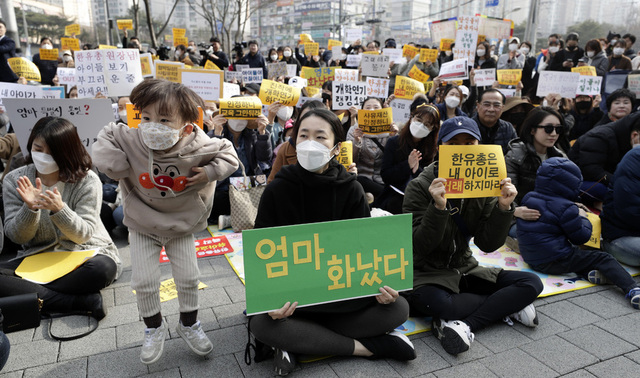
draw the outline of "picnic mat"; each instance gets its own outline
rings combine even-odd
[[[490,253],[482,252],[471,239],[470,246],[474,256],[481,265],[501,267],[505,269],[531,272],[538,275],[544,284],[544,288],[539,297],[544,297],[595,286],[575,274],[559,275],[549,275],[534,271],[524,262],[520,254],[514,252],[505,245]],[[212,236],[225,235],[233,248],[233,252],[224,255],[244,285],[244,271],[242,241],[242,235],[228,230],[219,231],[215,226],[210,225],[208,229]],[[431,324],[431,317],[420,318],[410,317],[405,323],[396,329],[401,332],[408,335],[429,331]],[[635,276],[640,274],[640,270],[628,266],[622,265],[629,273]]]

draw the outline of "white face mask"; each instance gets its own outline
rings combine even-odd
[[[181,52],[178,50],[176,50],[174,55],[175,55],[176,58],[179,58],[181,56]]]
[[[207,109],[206,111],[205,109],[205,114],[208,119],[212,118],[212,116],[214,112],[213,110]]]
[[[46,44],[41,47],[44,49],[51,49],[53,48],[52,45],[48,44]]]
[[[477,56],[480,57],[484,57],[484,56],[486,52],[486,50],[482,49],[480,50],[476,50]]]
[[[589,58],[592,58],[595,54],[595,52],[593,51],[589,51],[586,53]]]
[[[428,129],[422,122],[416,121],[412,121],[410,124],[410,133],[411,133],[413,137],[421,139],[425,138],[430,134],[431,130]]]
[[[618,41],[616,39],[612,39],[614,40],[611,40],[610,44],[611,46],[616,45],[614,44]]]
[[[445,51],[445,55],[447,56],[451,56],[452,55],[452,51]]]
[[[232,130],[236,132],[240,132],[244,130],[248,124],[248,120],[230,119],[228,121],[228,125]]]
[[[621,56],[624,52],[624,48],[617,47],[613,49],[613,55],[616,56]]]
[[[281,120],[284,122],[288,121],[291,117],[293,113],[293,107],[287,107],[289,106],[285,107],[281,107],[278,111],[276,117]]]
[[[341,57],[340,61],[341,60],[346,60],[347,59],[347,55],[346,54],[342,54]]]
[[[72,57],[68,55],[64,55],[66,56],[63,56],[63,60],[64,62],[68,62],[72,61]]]
[[[557,53],[559,51],[559,47],[557,46],[550,46],[548,49],[549,52],[553,54]]]
[[[516,51],[517,49],[517,44],[510,44],[509,47],[509,51]]]
[[[527,47],[523,47],[520,49],[520,53],[524,55],[527,55],[529,53],[530,49]]]
[[[118,114],[121,120],[126,121],[127,119],[127,114],[126,110],[122,110],[124,111],[119,111]]]
[[[460,103],[460,99],[458,97],[450,96],[445,98],[445,102],[447,107],[452,109],[457,107]]]
[[[270,56],[271,60],[272,60],[274,61],[278,59],[278,56],[276,55],[272,55]]]
[[[292,53],[290,52],[292,51],[286,50],[283,52],[283,56],[289,58],[287,57],[291,57]]]
[[[152,150],[165,150],[174,146],[180,140],[180,131],[183,129],[175,129],[169,126],[160,123],[149,122],[145,123],[141,123],[138,127],[142,134],[143,141],[147,147],[148,147]]]
[[[296,145],[297,160],[303,168],[311,172],[317,172],[329,162],[332,158],[331,149],[318,142],[311,140],[307,140]]]
[[[59,171],[59,167],[51,155],[42,152],[32,151],[31,156],[33,162],[38,172],[45,174],[50,174]]]

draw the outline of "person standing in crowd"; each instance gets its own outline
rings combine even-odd
[[[603,118],[603,114],[600,109],[601,95],[594,96],[588,95],[577,95],[573,107],[569,112],[575,120],[574,125],[571,129],[569,135],[569,140],[575,140],[590,130]]]
[[[542,59],[539,61],[537,69],[539,71],[545,70],[552,71],[570,71],[571,67],[573,67],[573,61],[566,58],[566,50],[560,48],[561,41],[559,35],[554,33],[548,37],[548,49],[546,55],[542,54]]]
[[[69,68],[74,68],[75,66],[74,60],[73,57],[71,50],[63,50],[62,53],[62,62],[58,63],[58,67]]]
[[[175,49],[175,60],[184,64],[188,66],[194,66],[194,64],[191,60],[188,53],[187,54],[186,46],[181,44],[182,45],[178,45]]]
[[[580,59],[584,57],[585,52],[579,45],[579,37],[578,33],[572,32],[567,35],[566,40],[566,47],[564,51],[565,61],[571,61],[572,65],[568,68],[577,67]]]
[[[612,53],[608,60],[609,62],[608,71],[619,70],[631,70],[632,68],[631,61],[628,57],[624,55],[626,44],[624,40],[618,40],[613,46]]]
[[[467,351],[474,339],[474,332],[509,316],[529,327],[535,327],[538,323],[536,311],[532,303],[543,289],[542,283],[537,275],[529,272],[505,270],[501,268],[479,266],[469,247],[469,240],[473,237],[476,245],[483,251],[494,251],[504,244],[515,209],[513,202],[517,194],[517,190],[508,177],[501,181],[501,196],[497,197],[454,199],[447,199],[445,193],[445,178],[438,178],[438,162],[434,162],[423,170],[421,174],[407,185],[402,212],[413,214],[414,278],[414,289],[408,298],[413,314],[433,317],[432,330],[446,352],[455,355]],[[476,123],[466,117],[455,117],[443,122],[438,138],[441,144],[461,146],[479,145],[480,133]]]
[[[613,32],[614,33],[610,32],[609,33],[606,40],[607,40],[607,44],[605,50],[607,56],[611,56],[614,45],[619,41],[617,40],[621,40],[621,35],[617,33]]]
[[[15,43],[13,40],[6,35],[6,25],[4,21],[0,19],[0,82],[18,82],[18,77],[13,71],[10,67],[8,63],[8,59],[16,56]]]
[[[122,44],[123,48],[133,48],[138,49],[140,53],[142,53],[142,49],[141,44],[138,38],[139,37],[134,36],[129,39],[128,38],[128,29],[124,28],[123,33]]]
[[[187,54],[192,62],[193,62],[195,66],[200,66],[202,60],[202,56],[199,54],[197,46],[195,42],[196,41],[190,40],[189,43],[187,47]],[[224,68],[218,67],[222,69]]]
[[[509,41],[508,48],[508,52],[500,56],[497,63],[497,70],[506,69],[522,69],[524,65],[525,61],[525,56],[521,54],[518,50],[518,45],[521,43],[517,37],[512,37]]]
[[[247,54],[242,58],[238,64],[248,64],[252,68],[263,68],[263,77],[266,78],[268,77],[265,59],[259,51],[259,46],[257,40],[252,40],[248,42],[249,48],[249,54]]]
[[[536,64],[536,59],[532,52],[532,45],[529,41],[525,41],[520,44],[519,49],[520,54],[524,57],[524,62],[522,76],[522,81],[523,87],[522,92],[522,96],[535,97],[529,94],[534,87],[534,82],[533,77]]]
[[[210,40],[211,45],[206,51],[206,56],[203,57],[201,64],[204,67],[207,61],[210,61],[218,67],[223,70],[229,67],[230,64],[227,56],[225,52],[221,50],[221,45],[219,37],[212,37]]]
[[[282,62],[283,60],[286,64],[291,65],[295,64],[296,66],[296,75],[298,75],[300,71],[301,67],[301,65],[299,61],[293,56],[293,52],[290,46],[285,46],[283,49],[283,55]]]
[[[275,48],[271,48],[270,50],[269,48],[268,56],[266,60],[267,63],[277,63],[279,60],[278,54],[276,49]]]
[[[604,125],[621,119],[631,114],[636,97],[635,94],[628,89],[624,88],[620,88],[611,93],[606,100],[607,112],[595,126]]]
[[[597,76],[604,76],[609,70],[609,61],[601,45],[598,40],[594,39],[588,41],[585,47],[585,53],[586,61],[587,65],[595,67],[596,72]]]
[[[479,128],[481,137],[480,144],[497,144],[501,145],[505,154],[506,154],[509,142],[517,137],[516,131],[511,123],[500,119],[504,105],[506,100],[504,95],[498,90],[494,88],[490,88],[483,92],[478,101],[477,108],[477,113],[473,118]]]
[[[623,34],[622,38],[625,42],[625,50],[624,55],[628,57],[630,59],[634,59],[636,56],[636,52],[632,48],[636,41],[636,36],[632,34],[628,33],[624,35]]]
[[[47,85],[54,85],[53,81],[57,73],[58,64],[58,60],[42,60],[38,51],[33,57],[32,61],[38,68],[40,72],[41,76],[41,83]],[[43,37],[40,42],[40,49],[52,49],[53,47],[51,39],[48,37]]]
[[[480,42],[477,46],[476,50],[476,54],[474,68],[477,69],[489,69],[497,67],[496,61],[492,58],[490,51],[490,47],[489,43],[485,41],[486,42]]]

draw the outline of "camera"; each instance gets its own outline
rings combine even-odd
[[[161,61],[162,60],[167,60],[171,58],[170,53],[171,47],[162,44],[158,47],[157,52],[157,54]]]
[[[241,41],[243,42],[235,42],[234,45],[235,46],[231,49],[235,52],[234,56],[238,59],[241,59],[244,55],[244,48],[248,47],[248,43],[245,41]]]
[[[209,43],[201,42],[196,45],[202,49],[198,51],[202,57],[206,57],[210,54],[213,53],[213,48],[211,44]]]

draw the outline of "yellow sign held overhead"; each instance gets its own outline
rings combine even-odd
[[[133,29],[133,20],[131,19],[119,19],[121,20],[117,20],[117,25],[119,30],[129,29]]]
[[[40,70],[38,68],[34,63],[27,59],[23,57],[17,57],[13,58],[9,58],[7,61],[10,67],[19,77],[23,77],[29,80],[40,82],[41,78]]]
[[[80,34],[80,25],[78,24],[73,24],[65,26],[65,35],[69,35],[69,36],[73,35]]]
[[[80,46],[80,42],[79,39],[75,38],[67,38],[63,37],[62,39],[61,37],[61,46],[62,50],[68,50],[79,51],[81,50]]]
[[[416,93],[425,93],[424,84],[416,80],[403,76],[397,76],[396,81],[394,93],[396,98],[403,99],[407,99],[411,100]]]
[[[454,42],[455,44],[455,39],[441,39],[440,42],[440,50],[443,51],[451,51],[451,46]]]
[[[422,71],[415,65],[414,65],[410,71],[409,70],[408,76],[422,83],[426,83],[429,80],[430,76]]]
[[[222,71],[220,68],[211,61],[209,60],[207,60],[205,64],[204,69],[215,70]]]
[[[319,53],[319,44],[314,42],[305,42],[304,45],[304,50],[306,55],[318,55]]]
[[[330,50],[335,46],[339,46],[341,47],[343,45],[341,41],[337,40],[329,39],[328,42],[327,49]]]
[[[156,78],[161,79],[165,79],[177,83],[181,83],[180,73],[179,69],[184,67],[184,64],[175,62],[171,62],[155,61]]]
[[[420,51],[420,56],[419,61],[421,62],[425,62],[428,60],[432,62],[438,61],[437,60],[438,54],[438,50],[436,49],[429,49],[421,48]]]
[[[414,58],[419,52],[420,49],[418,48],[407,44],[403,46],[403,56],[410,60]]]
[[[188,37],[185,36],[181,37],[174,36],[173,45],[176,46],[182,45],[187,46],[188,44]]]
[[[583,66],[579,67],[575,67],[571,68],[571,72],[577,72],[581,75],[592,76],[597,76],[596,70],[594,66]]]
[[[51,60],[58,61],[59,51],[56,47],[56,49],[45,49],[41,48],[40,50],[39,48],[40,58],[42,60]]]
[[[459,198],[476,198],[501,196],[501,187],[500,182],[507,177],[506,165],[501,145],[468,145],[463,146],[441,145],[439,149],[439,177],[445,179],[446,199]]]
[[[182,28],[172,28],[172,31],[173,37],[184,37],[186,34],[186,29]]]

